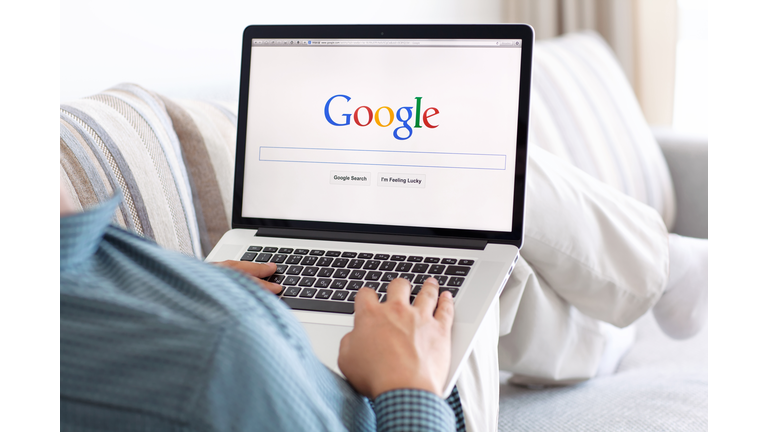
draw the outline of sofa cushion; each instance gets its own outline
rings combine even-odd
[[[116,223],[158,243],[162,247],[200,258],[204,257],[229,226],[234,166],[235,128],[236,118],[229,107],[196,101],[173,101],[132,84],[121,84],[99,94],[60,105],[60,167],[62,181],[79,207],[88,207],[103,201],[120,191],[124,198],[115,217]]]
[[[566,159],[585,172],[652,207],[659,212],[668,228],[673,226],[675,214],[675,199],[670,174],[664,158],[644,117],[630,85],[608,45],[595,32],[582,32],[540,42],[535,47],[530,120],[530,143]]]

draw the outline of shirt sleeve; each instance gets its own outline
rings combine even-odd
[[[454,412],[446,401],[431,393],[423,390],[409,389],[398,389],[383,393],[375,399],[374,404],[378,432],[440,432],[456,430],[456,417]]]

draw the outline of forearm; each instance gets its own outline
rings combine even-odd
[[[408,432],[412,431],[439,432],[456,430],[456,415],[447,402],[432,393],[423,390],[407,389],[398,389],[383,393],[374,400],[374,410],[376,414],[378,432]]]

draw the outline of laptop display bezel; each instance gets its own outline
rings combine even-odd
[[[261,25],[249,26],[244,30],[243,37],[236,149],[235,179],[233,195],[232,228],[258,229],[263,227],[336,232],[452,238],[477,240],[522,246],[524,229],[525,184],[527,166],[527,153],[533,41],[533,28],[524,24],[486,24],[480,25]],[[368,38],[407,39],[522,39],[522,48],[517,135],[512,223],[509,231],[490,231],[328,222],[242,217],[244,168],[249,97],[252,39],[255,38],[345,38],[364,39]]]

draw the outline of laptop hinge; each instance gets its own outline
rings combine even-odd
[[[255,236],[260,237],[295,238],[313,240],[338,241],[362,243],[393,244],[413,246],[434,247],[480,250],[484,249],[488,242],[484,240],[416,236],[341,232],[293,229],[263,227],[259,228]]]

